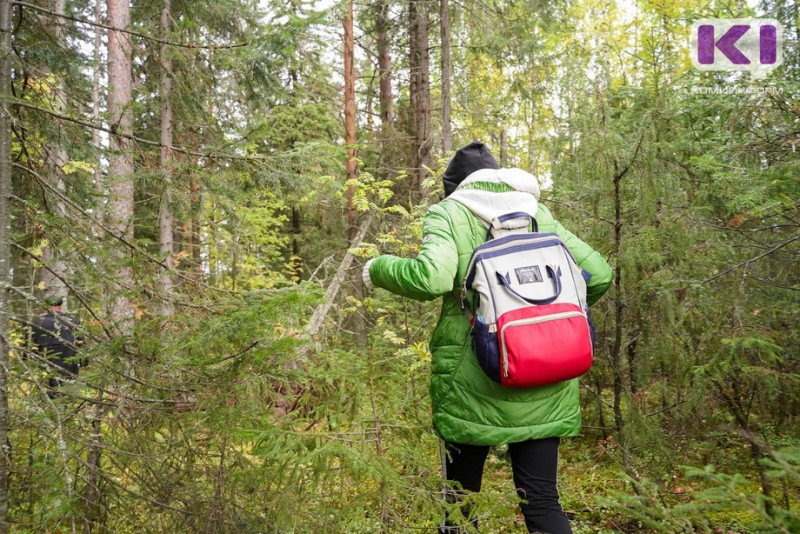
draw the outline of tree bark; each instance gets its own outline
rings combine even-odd
[[[762,486],[762,493],[766,498],[764,504],[766,513],[771,516],[775,513],[772,501],[773,488],[762,460],[772,457],[771,449],[767,443],[762,443],[756,436],[749,423],[750,419],[749,408],[744,406],[740,399],[750,396],[745,394],[746,390],[736,377],[732,377],[729,382],[731,394],[729,394],[725,385],[717,381],[713,381],[717,390],[742,431],[744,437],[750,445],[751,456]]]
[[[446,154],[452,150],[451,117],[451,53],[450,30],[449,0],[441,0],[440,6],[441,28],[441,72],[442,80],[441,84],[442,98],[442,144],[443,150]]]
[[[292,232],[292,246],[291,271],[291,275],[294,281],[298,284],[302,281],[303,265],[303,261],[301,255],[300,243],[302,238],[302,213],[299,205],[293,204],[291,208]]]
[[[87,458],[87,467],[86,512],[86,519],[83,530],[85,534],[92,534],[92,532],[101,531],[101,519],[103,508],[102,503],[103,497],[101,489],[102,477],[102,419],[104,414],[102,390],[98,390],[96,400],[97,404],[93,407],[91,439],[89,443],[89,452]]]
[[[623,358],[622,347],[623,337],[624,301],[622,291],[621,270],[618,266],[614,271],[614,278],[613,283],[614,289],[615,331],[613,345],[611,350],[612,368],[614,376],[613,385],[614,398],[613,402],[616,428],[621,432],[624,425],[624,420],[621,407],[623,388]],[[622,234],[621,182],[622,174],[616,173],[613,180],[615,219],[614,229],[613,254],[615,258],[620,259]]]
[[[172,60],[167,49],[168,45],[162,43],[160,53],[160,95],[161,112],[160,135],[161,146],[160,155],[160,168],[163,178],[163,187],[159,212],[160,244],[160,255],[166,266],[160,275],[160,284],[162,303],[162,315],[169,320],[174,315],[174,306],[172,301],[173,285],[172,271],[174,267],[173,257],[174,237],[173,233],[174,221],[174,215],[172,209],[172,175],[171,162],[172,156],[171,149],[173,142],[173,113],[171,101],[172,87]],[[161,37],[165,42],[168,38],[171,25],[171,0],[163,0],[160,18],[160,29]]]
[[[508,165],[508,146],[507,131],[504,127],[500,132],[500,166],[505,169]]]
[[[97,403],[93,408],[92,430],[87,461],[86,514],[83,529],[84,534],[101,531],[102,501],[101,481],[102,477],[102,436],[103,398],[102,388],[99,388],[96,397]],[[104,228],[106,220],[106,185],[101,166],[102,160],[102,142],[100,129],[92,129],[92,143],[97,155],[93,177],[96,199],[94,217],[96,221],[95,231],[97,236],[105,236]],[[101,28],[96,27],[94,37],[92,89],[92,115],[94,124],[101,124],[101,92],[102,74],[101,55],[102,39]],[[102,0],[95,0],[94,13],[96,23],[103,24]]]
[[[9,314],[11,279],[11,238],[10,215],[11,177],[10,154],[10,127],[11,71],[10,63],[12,56],[10,14],[10,0],[0,0],[0,534],[9,533],[8,512],[8,478],[10,463],[10,447],[8,433],[8,409],[7,386],[10,347],[9,338]]]
[[[415,179],[415,189],[424,197],[428,191],[424,188],[423,183],[427,176],[426,166],[431,167],[431,152],[429,140],[430,106],[429,63],[429,25],[428,2],[424,0],[409,0],[410,50],[410,57],[409,62],[411,73],[410,93],[414,119],[414,142],[416,174]]]
[[[394,118],[391,61],[391,41],[389,35],[390,22],[389,15],[389,6],[387,0],[380,0],[377,7],[376,28],[376,39],[378,55],[379,79],[379,102],[382,130],[382,136],[385,137],[387,132],[393,127]]]
[[[104,235],[102,227],[105,223],[105,208],[106,188],[101,166],[102,156],[102,144],[101,133],[99,129],[92,129],[93,145],[97,155],[93,177],[97,201],[94,216],[97,222],[96,235],[100,236]],[[92,117],[95,124],[101,124],[101,55],[102,37],[100,28],[96,26],[95,30],[93,55],[94,63],[92,85],[93,106]],[[102,24],[102,0],[95,0],[95,23]]]
[[[344,62],[344,106],[345,128],[345,143],[347,147],[347,159],[346,164],[347,180],[356,180],[358,175],[355,144],[357,140],[356,135],[355,81],[354,52],[353,7],[352,0],[348,2],[347,9],[343,22],[344,34],[343,58]],[[348,234],[348,240],[352,240],[357,231],[356,223],[357,213],[354,203],[355,185],[350,184],[347,189],[347,195],[348,207],[347,212]]]
[[[110,135],[109,180],[109,226],[128,241],[133,241],[133,220],[134,200],[132,144],[128,136],[132,135],[132,115],[130,107],[132,99],[132,68],[130,35],[116,30],[108,30],[108,111],[110,128],[121,135]],[[134,311],[127,293],[134,288],[132,269],[123,248],[117,245],[115,280],[120,287],[111,304],[111,319],[121,333],[130,333],[133,327]],[[129,0],[107,0],[108,26],[127,30],[130,23],[130,9]]]
[[[190,180],[191,204],[190,243],[192,262],[192,274],[195,281],[199,281],[203,271],[202,267],[201,250],[200,227],[199,218],[202,205],[202,200],[200,190],[200,185],[196,177],[193,174]]]

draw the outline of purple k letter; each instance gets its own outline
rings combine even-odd
[[[718,48],[728,59],[732,64],[739,65],[749,65],[750,61],[735,45],[739,38],[749,31],[751,25],[735,25],[729,28],[727,32],[715,43],[714,38],[714,26],[710,25],[700,25],[698,28],[698,63],[710,65],[714,63],[715,48]]]

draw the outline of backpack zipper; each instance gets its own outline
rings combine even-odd
[[[507,379],[509,375],[509,367],[508,358],[505,340],[505,333],[506,329],[513,326],[528,325],[579,316],[586,318],[586,313],[579,311],[568,311],[549,315],[516,320],[506,323],[503,327],[500,332],[502,351],[503,374]]]

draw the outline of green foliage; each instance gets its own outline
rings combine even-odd
[[[438,441],[430,426],[428,342],[439,305],[403,300],[380,290],[365,292],[358,281],[362,260],[386,252],[411,258],[419,251],[424,212],[442,196],[440,178],[449,155],[443,154],[423,186],[432,193],[418,202],[410,144],[406,4],[390,2],[390,47],[395,94],[395,126],[378,125],[374,6],[358,6],[358,177],[345,181],[340,105],[340,20],[343,4],[325,10],[311,1],[173,1],[172,46],[134,35],[135,136],[152,141],[159,139],[161,53],[173,60],[174,149],[167,168],[160,163],[160,146],[135,142],[135,240],[122,245],[102,221],[111,203],[103,177],[110,151],[91,146],[92,29],[69,20],[61,46],[48,32],[48,17],[19,6],[14,36],[14,123],[12,342],[9,387],[12,464],[9,514],[19,532],[82,530],[92,518],[98,532],[432,532],[446,511],[462,520],[467,508],[442,502]],[[533,172],[543,185],[542,199],[562,223],[609,259],[619,277],[607,297],[591,310],[597,331],[594,367],[582,383],[585,434],[562,445],[561,494],[576,532],[797,532],[800,371],[798,328],[798,139],[796,10],[786,1],[762,1],[763,12],[785,21],[785,65],[758,83],[738,74],[697,73],[684,53],[689,21],[702,17],[752,14],[748,4],[644,1],[631,8],[599,0],[568,2],[490,0],[474,4],[452,4],[454,140],[457,146],[478,138],[488,143],[499,160],[501,139],[507,139],[507,163]],[[46,386],[53,369],[32,351],[26,325],[38,312],[48,273],[64,266],[71,310],[82,317],[90,366],[50,398]],[[482,494],[467,497],[472,514],[487,532],[522,532],[508,459],[500,449],[489,455]],[[305,329],[348,246],[348,199],[360,214],[375,218],[317,339],[306,340]],[[175,216],[173,292],[160,290],[159,208],[168,196]],[[136,313],[136,328],[126,335],[115,330],[108,309],[123,294]],[[157,35],[159,2],[134,5],[134,31]],[[47,149],[64,147],[63,185],[47,162]],[[432,124],[437,125],[441,73],[432,68]],[[68,94],[62,112],[80,122],[54,120],[60,81]],[[91,6],[68,1],[69,14],[92,19]],[[431,32],[431,66],[438,65],[436,32]],[[122,288],[119,273],[128,267],[135,283]],[[164,301],[174,304],[174,316],[163,316]],[[735,88],[722,95],[697,90]]]
[[[716,532],[720,531],[769,532],[794,532],[800,524],[800,516],[794,508],[767,508],[767,500],[759,491],[758,487],[741,474],[728,474],[717,471],[713,465],[702,468],[688,467],[684,469],[685,480],[674,480],[671,487],[665,487],[650,480],[628,481],[635,493],[612,492],[613,499],[601,498],[600,503],[613,509],[622,516],[644,528],[650,529],[654,532]],[[774,454],[782,463],[771,461],[770,465],[778,467],[771,475],[776,478],[797,476],[797,450],[788,450]]]

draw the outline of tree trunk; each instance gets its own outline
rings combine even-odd
[[[100,129],[92,129],[93,144],[96,154],[95,166],[93,178],[97,198],[94,217],[98,223],[95,231],[97,236],[104,236],[103,227],[105,220],[105,208],[106,188],[101,166],[102,154],[102,142]],[[95,27],[93,56],[94,62],[92,85],[93,107],[92,116],[94,124],[101,124],[101,51],[102,41],[101,28]],[[95,23],[103,24],[102,15],[102,0],[95,0]]]
[[[108,111],[110,128],[120,135],[110,135],[109,180],[109,209],[108,224],[120,238],[133,242],[133,220],[134,200],[132,142],[128,136],[132,135],[132,115],[130,107],[132,99],[132,77],[131,44],[129,35],[116,30],[108,30]],[[125,246],[117,243],[116,265],[114,280],[120,287],[111,304],[111,319],[121,333],[130,333],[133,327],[134,311],[127,293],[134,287],[132,270]],[[109,27],[127,29],[130,23],[130,9],[129,0],[107,0],[107,13]]]
[[[431,153],[429,140],[430,104],[429,69],[429,24],[428,3],[424,0],[409,0],[410,46],[410,58],[409,62],[411,73],[410,93],[414,119],[414,141],[416,176],[415,188],[423,197],[428,193],[422,185],[427,176],[426,166],[431,167]]]
[[[291,274],[294,281],[299,284],[302,280],[303,264],[300,247],[300,242],[302,238],[302,213],[298,205],[293,204],[291,208],[292,230],[292,247],[291,270]]]
[[[355,145],[356,141],[355,77],[354,58],[353,4],[351,0],[347,5],[347,10],[343,21],[344,35],[344,106],[345,128],[345,143],[347,147],[347,159],[346,164],[347,180],[357,180],[358,174]],[[348,209],[347,213],[348,231],[348,240],[352,240],[357,230],[356,224],[357,212],[354,205],[355,186],[351,184],[347,190]]]
[[[194,281],[199,281],[203,272],[201,254],[200,224],[199,220],[202,203],[200,191],[200,185],[196,177],[193,175],[190,180],[191,202],[191,208],[190,241],[192,264],[192,273]]]
[[[351,250],[359,246],[365,237],[373,219],[373,214],[366,214],[356,235],[350,242],[348,250],[345,254],[326,292],[325,299],[315,310],[306,326],[304,338],[310,341],[314,340],[334,302],[352,264],[354,256]],[[303,360],[312,348],[310,343],[300,348],[299,357],[294,360],[291,365],[294,369],[299,368]]]
[[[101,531],[101,519],[103,508],[102,502],[103,498],[101,489],[102,479],[102,419],[104,414],[102,390],[97,392],[97,403],[93,408],[92,430],[87,459],[87,468],[86,511],[86,519],[83,530],[85,534]]]
[[[623,334],[624,306],[621,278],[621,270],[618,266],[614,271],[614,278],[613,283],[614,289],[615,329],[613,345],[611,351],[611,361],[614,378],[613,383],[614,398],[613,402],[616,428],[621,432],[624,425],[624,420],[621,407],[621,403],[623,391],[623,354],[622,350]],[[613,179],[615,216],[613,250],[613,256],[619,260],[621,251],[622,226],[621,193],[621,176],[618,172]]]
[[[177,225],[180,227],[179,233],[180,237],[177,247],[181,261],[178,269],[188,274],[192,280],[199,280],[199,276],[202,271],[199,237],[199,215],[201,206],[200,189],[196,176],[192,174],[188,180],[188,194],[189,216]]]
[[[756,436],[749,423],[750,419],[749,409],[739,399],[751,397],[734,375],[729,382],[730,386],[730,394],[724,384],[714,381],[717,390],[742,431],[744,437],[750,445],[751,457],[762,487],[762,494],[766,498],[764,502],[765,512],[772,517],[774,510],[772,495],[773,489],[765,467],[763,463],[764,459],[772,457],[771,450],[768,443],[762,443]]]
[[[168,320],[173,316],[174,310],[172,299],[173,287],[172,271],[174,266],[173,257],[174,235],[173,237],[174,216],[172,210],[172,172],[171,165],[173,137],[173,114],[171,101],[172,85],[172,61],[166,44],[162,44],[160,54],[161,63],[160,68],[160,94],[161,112],[160,135],[161,148],[160,155],[160,168],[163,178],[163,187],[159,212],[160,244],[160,255],[166,266],[160,275],[160,284],[162,303],[162,314]],[[171,0],[163,0],[160,18],[160,33],[163,40],[168,40],[171,23]]]
[[[10,198],[12,191],[10,156],[10,127],[11,71],[10,63],[12,56],[10,14],[10,4],[8,0],[0,0],[0,534],[9,533],[8,512],[8,478],[10,463],[10,446],[8,434],[8,409],[7,386],[10,347],[9,338],[9,314],[11,279],[11,239]]]
[[[43,146],[45,173],[46,178],[55,190],[65,194],[64,166],[68,160],[68,154],[65,143],[65,129],[61,121],[54,121],[51,131],[52,138],[47,140]],[[42,270],[42,281],[47,293],[66,298],[68,291],[63,281],[67,277],[67,267],[57,247],[58,243],[51,242],[42,252],[42,256],[49,268]],[[65,0],[48,0],[48,9],[56,15],[46,18],[45,29],[57,47],[63,49],[65,45],[64,26],[64,19],[58,16],[65,14]],[[53,83],[51,95],[51,108],[57,113],[66,115],[66,97],[63,78],[56,72]],[[66,217],[66,208],[62,199],[52,195],[49,201],[55,214],[62,219]],[[44,68],[44,75],[52,74],[48,68]],[[65,298],[63,307],[65,311],[68,303]]]
[[[441,0],[440,6],[441,28],[441,72],[442,80],[441,84],[442,98],[442,142],[443,150],[446,154],[452,150],[451,119],[451,52],[450,31],[449,0]]]
[[[102,458],[102,436],[103,396],[102,388],[98,388],[97,403],[93,408],[92,430],[87,461],[86,516],[84,526],[84,534],[90,534],[101,530],[102,501],[101,482]],[[101,167],[101,156],[102,143],[99,130],[93,129],[93,143],[97,156],[94,173],[94,185],[97,196],[95,218],[98,222],[98,226],[95,231],[98,236],[103,236],[104,232],[100,227],[105,223],[105,205],[106,189]],[[94,65],[92,85],[93,105],[93,120],[94,124],[100,124],[101,92],[101,54],[102,38],[100,28],[95,28],[94,45]],[[95,0],[95,22],[99,24],[104,22],[102,18],[102,0]]]
[[[376,30],[376,39],[378,55],[379,79],[379,103],[383,138],[393,126],[394,117],[393,102],[390,41],[389,32],[390,25],[389,12],[389,6],[387,0],[380,0],[377,7]]]
[[[500,133],[500,166],[505,169],[508,165],[508,148],[507,129],[503,128]]]

